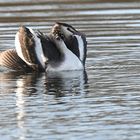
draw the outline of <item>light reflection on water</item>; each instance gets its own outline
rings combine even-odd
[[[42,129],[46,126],[43,125],[48,125],[47,123],[52,115],[52,114],[57,116],[61,115],[62,112],[58,113],[57,114],[57,110],[59,112],[59,107],[57,107],[57,105],[64,105],[64,107],[60,108],[60,110],[63,110],[63,108],[71,108],[67,103],[71,100],[66,97],[70,97],[74,99],[78,97],[75,96],[84,97],[86,93],[85,89],[87,82],[87,77],[86,73],[81,72],[77,71],[78,72],[61,73],[57,73],[54,75],[53,73],[47,74],[36,74],[38,73],[24,75],[26,74],[18,73],[18,74],[13,72],[11,73],[6,73],[1,75],[1,80],[0,82],[4,84],[1,87],[1,91],[3,91],[3,94],[1,93],[5,100],[7,99],[7,96],[14,96],[14,102],[16,101],[14,108],[16,117],[16,121],[19,133],[14,134],[14,136],[13,137],[17,139],[20,136],[21,139],[27,137],[32,137],[32,139],[36,138],[40,138],[40,136],[45,135],[46,131],[47,130],[43,131],[36,132],[35,136],[32,136],[33,131],[29,131],[32,127],[34,128],[37,124],[37,129]],[[55,112],[51,110],[49,112],[47,111],[50,105],[51,108],[56,105]],[[36,116],[36,113],[43,114],[40,116]],[[11,84],[12,80],[13,81],[15,85],[13,89],[13,84]],[[5,115],[0,118],[4,119]],[[64,98],[62,101],[60,97]],[[7,81],[10,82],[8,85]],[[66,104],[67,107],[65,107],[65,104]],[[4,81],[2,80],[5,79]],[[11,95],[8,94],[13,94]],[[6,123],[5,121],[4,124]]]
[[[23,24],[34,29],[38,29],[47,34],[55,21],[67,22],[86,34],[88,43],[88,51],[86,65],[86,72],[75,71],[77,72],[47,73],[29,73],[29,74],[14,72],[10,72],[6,70],[0,70],[0,121],[0,138],[6,140],[24,140],[29,139],[33,140],[42,139],[42,140],[51,139],[59,140],[66,139],[72,139],[76,140],[80,139],[87,140],[91,139],[104,140],[123,140],[127,139],[138,140],[140,139],[140,117],[139,113],[140,107],[140,98],[139,94],[140,88],[140,73],[139,75],[140,67],[140,36],[139,24],[140,2],[132,2],[104,3],[93,2],[89,0],[85,2],[77,1],[75,2],[62,0],[58,2],[41,0],[40,3],[26,0],[28,1],[9,1],[5,4],[1,0],[0,11],[0,50],[3,50],[14,47],[14,37],[19,25]]]

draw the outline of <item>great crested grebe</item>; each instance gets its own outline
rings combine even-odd
[[[36,33],[30,28],[23,26],[20,27],[15,37],[15,45],[16,49],[8,50],[4,51],[0,53],[0,65],[13,69],[17,70],[30,71],[63,71],[76,70],[80,70],[84,69],[86,57],[86,48],[87,46],[86,39],[85,35],[73,28],[72,26],[65,23],[56,23],[52,28],[50,33],[48,34],[50,35],[44,35],[43,33],[39,32]]]
[[[47,69],[50,71],[56,71],[73,70],[77,70],[84,69],[85,59],[82,58],[86,57],[86,49],[84,49],[86,46],[86,42],[83,41],[87,41],[80,36],[85,36],[76,30],[71,26],[67,24],[63,23],[56,23],[53,27],[49,36],[49,37],[51,40],[59,50],[61,53],[62,58],[63,56],[63,60],[61,57],[61,63],[56,67],[52,67],[50,64]],[[78,36],[81,39],[77,39]]]

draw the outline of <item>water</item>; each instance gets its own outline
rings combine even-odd
[[[38,29],[44,33],[48,33],[53,24],[57,21],[65,22],[71,24],[78,30],[83,32],[87,35],[88,47],[88,51],[86,65],[86,72],[67,72],[44,74],[46,73],[27,73],[29,74],[1,70],[0,75],[0,140],[58,140],[116,140],[140,140],[140,53],[140,1],[109,1],[76,0],[77,1],[69,0],[70,1],[62,0],[58,1],[54,0],[42,0],[38,1],[28,0],[21,1],[15,0],[0,0],[0,50],[14,48],[14,36],[18,29],[19,25],[25,25],[34,29]]]

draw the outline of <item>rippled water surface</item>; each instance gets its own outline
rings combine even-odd
[[[44,33],[48,33],[53,24],[57,21],[65,22],[70,24],[80,31],[85,33],[87,35],[88,47],[88,51],[86,65],[86,72],[67,72],[44,74],[46,73],[28,73],[28,74],[16,72],[5,71],[1,69],[0,76],[0,140],[67,140],[139,140],[140,138],[140,1],[122,1],[80,0],[42,0],[38,1],[28,0],[21,1],[15,0],[0,0],[0,50],[4,50],[10,48],[14,48],[14,37],[20,25],[25,25],[34,29],[38,29]]]

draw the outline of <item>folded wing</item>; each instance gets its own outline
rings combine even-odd
[[[9,68],[13,70],[24,71],[30,71],[33,69],[27,65],[17,54],[16,50],[14,49],[9,49],[5,51],[1,51],[0,54],[0,66],[3,66]]]

